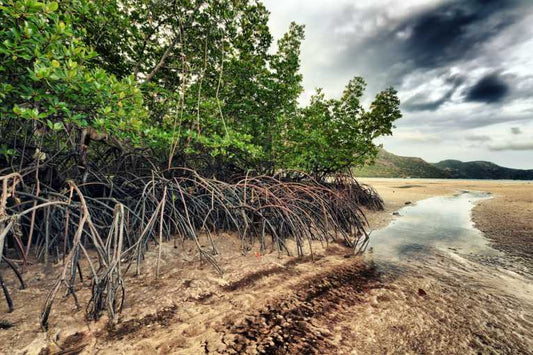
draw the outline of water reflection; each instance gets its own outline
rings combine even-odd
[[[477,192],[463,191],[457,195],[444,197],[436,197],[421,201],[415,205],[405,207],[400,210],[400,216],[387,227],[372,233],[369,247],[375,257],[397,258],[402,259],[413,257],[417,258],[426,255],[435,249],[449,249],[467,254],[471,253],[480,255],[495,255],[499,253],[490,247],[480,231],[475,228],[471,219],[471,211],[476,201],[490,198],[490,194]]]

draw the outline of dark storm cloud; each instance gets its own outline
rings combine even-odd
[[[439,67],[466,57],[475,55],[477,49],[488,40],[516,21],[517,14],[508,10],[519,5],[521,1],[505,0],[471,0],[467,1],[455,1],[442,4],[436,8],[409,19],[397,28],[396,32],[411,33],[405,42],[405,51],[408,56],[413,59],[415,66],[428,68]]]
[[[412,129],[416,129],[420,127],[424,127],[430,132],[435,132],[440,135],[448,135],[452,132],[460,133],[470,129],[485,127],[497,124],[513,122],[515,124],[532,121],[531,115],[527,113],[503,113],[498,110],[494,110],[490,108],[479,107],[475,110],[465,110],[458,113],[454,111],[450,112],[441,112],[437,111],[431,115],[438,114],[438,119],[430,119],[433,117],[422,111],[409,113],[409,118],[403,121],[401,127]]]
[[[508,84],[497,74],[489,74],[482,78],[472,87],[467,91],[466,98],[467,101],[483,102],[488,103],[494,103],[501,102],[509,93],[510,89]]]
[[[430,100],[426,93],[420,93],[415,95],[407,100],[401,107],[407,111],[434,111],[438,110],[441,106],[449,100],[456,91],[459,86],[464,82],[464,78],[458,75],[454,75],[449,77],[445,80],[445,83],[452,86],[440,97],[436,100]]]
[[[511,127],[511,133],[514,135],[518,135],[522,133],[521,129],[518,127]]]
[[[408,111],[435,111],[438,109],[451,98],[455,90],[456,89],[452,89],[445,93],[442,97],[438,99],[430,102],[425,94],[418,94],[414,96],[409,99],[403,104],[402,103],[402,108]]]
[[[533,1],[507,0],[458,0],[447,1],[414,13],[400,19],[385,18],[390,24],[367,34],[362,39],[360,34],[347,33],[343,39],[344,49],[340,56],[344,61],[336,68],[331,70],[347,71],[362,68],[365,72],[360,74],[380,77],[384,85],[400,86],[406,77],[418,70],[444,69],[451,65],[467,60],[474,60],[478,58],[483,45],[500,34],[507,28],[522,19],[521,8],[525,7],[532,8]],[[346,7],[336,17],[331,19],[332,26],[336,27],[357,26],[358,21],[365,21],[360,15],[356,15],[357,8],[353,8],[352,23],[346,24],[350,8]],[[369,13],[367,17],[377,16],[373,13]]]

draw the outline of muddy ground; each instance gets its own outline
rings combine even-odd
[[[392,212],[411,202],[437,195],[447,195],[463,189],[493,192],[494,199],[481,202],[474,210],[474,218],[480,229],[486,231],[495,246],[525,266],[523,275],[476,262],[451,252],[438,251],[423,260],[414,259],[402,264],[375,261],[371,254],[361,258],[347,258],[348,251],[340,244],[314,245],[315,257],[297,258],[253,251],[244,256],[238,253],[240,242],[227,234],[218,237],[219,261],[225,272],[221,278],[210,265],[200,263],[192,244],[176,249],[167,244],[163,253],[162,278],[155,279],[155,250],[148,257],[141,277],[126,276],[128,292],[121,322],[111,326],[104,317],[97,322],[84,322],[84,309],[77,310],[71,298],[59,298],[51,315],[49,331],[44,332],[38,327],[40,309],[52,278],[41,266],[33,265],[25,274],[28,290],[16,290],[16,282],[6,270],[8,285],[12,291],[16,310],[9,314],[4,303],[0,303],[0,353],[9,354],[106,354],[297,353],[368,354],[391,353],[509,353],[531,353],[533,346],[533,289],[528,267],[531,258],[533,183],[366,179],[381,193],[386,202],[386,211],[378,213],[368,212],[371,228],[384,227],[393,217]],[[82,287],[78,292],[81,304],[85,304],[90,293]],[[60,265],[51,267],[57,274]]]
[[[411,179],[391,179],[367,178],[360,180],[375,186],[386,202],[386,208],[389,212],[398,209],[407,201],[415,202],[421,199],[442,195],[450,195],[460,190],[466,190],[490,192],[494,198],[480,202],[474,209],[472,217],[476,227],[484,233],[495,249],[503,251],[514,261],[523,265],[528,269],[533,271],[533,182],[509,181],[453,180]],[[390,218],[390,214],[373,214],[371,217],[375,226],[382,227]]]

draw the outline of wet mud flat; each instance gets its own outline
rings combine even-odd
[[[481,232],[475,228],[471,220],[471,210],[477,202],[491,198],[485,193],[463,191],[451,196],[432,198],[400,210],[400,218],[387,227],[374,233],[370,252],[365,259],[366,269],[360,270],[357,279],[348,278],[340,284],[323,290],[318,298],[303,303],[305,312],[293,312],[300,309],[302,298],[296,296],[278,301],[231,330],[238,333],[233,350],[251,353],[375,353],[488,353],[533,353],[533,288],[529,279],[516,272],[504,253],[492,248]],[[312,288],[313,282],[321,286],[321,279],[317,278],[296,293]],[[307,297],[314,292],[302,292]],[[297,323],[286,322],[295,318]]]
[[[365,295],[369,290],[383,287],[376,266],[369,266],[359,262],[349,264],[322,275],[316,277],[298,286],[292,295],[276,300],[242,322],[234,325],[230,322],[224,325],[229,329],[229,333],[235,334],[233,341],[228,346],[228,353],[242,353],[293,354],[297,353],[318,354],[330,351],[335,352],[334,334],[330,330],[340,318],[346,308],[365,302]]]
[[[494,249],[504,252],[506,259],[518,269],[522,275],[533,275],[533,181],[472,180],[418,179],[398,179],[369,178],[360,180],[373,186],[385,200],[387,212],[391,213],[403,207],[406,201],[418,201],[437,196],[450,196],[461,190],[491,192],[492,198],[478,202],[474,207],[472,213],[472,218],[477,229],[481,231]],[[383,227],[391,221],[392,217],[381,214],[372,214],[371,218],[374,226]]]
[[[533,345],[531,335],[531,308],[524,305],[522,300],[503,294],[480,289],[484,283],[467,284],[460,265],[454,265],[449,273],[443,274],[439,268],[414,265],[398,269],[392,264],[385,275],[372,270],[373,275],[366,287],[353,289],[345,284],[327,289],[311,298],[305,291],[278,300],[247,317],[244,321],[232,326],[230,322],[223,325],[228,347],[220,353],[249,353],[285,354],[304,353],[318,354],[435,353],[460,354],[530,354]],[[359,284],[365,278],[359,278],[355,284]],[[441,262],[450,268],[449,261]]]
[[[449,196],[435,197],[419,201],[414,205],[410,204],[397,212],[398,217],[386,227],[372,233],[372,237],[369,246],[380,259],[402,261],[417,255],[431,255],[435,249],[447,249],[467,254],[495,255],[500,254],[490,246],[487,240],[480,231],[475,228],[471,218],[471,211],[477,202],[491,199],[491,194],[480,192],[461,191]]]
[[[85,322],[84,309],[76,309],[73,300],[65,297],[58,299],[59,306],[53,311],[49,330],[44,333],[38,324],[42,303],[51,280],[39,265],[30,266],[26,274],[29,287],[25,290],[16,290],[14,279],[8,278],[15,302],[15,311],[11,313],[0,307],[0,317],[7,325],[0,330],[0,354],[95,354],[173,354],[230,353],[278,348],[280,335],[291,334],[286,350],[301,347],[308,349],[323,349],[326,343],[321,332],[310,327],[304,332],[300,332],[300,324],[334,313],[327,308],[334,305],[357,302],[365,290],[378,284],[377,278],[359,258],[344,258],[350,251],[340,243],[313,246],[315,253],[304,257],[280,257],[274,251],[263,255],[254,251],[245,256],[239,253],[239,240],[226,234],[217,241],[222,256],[220,262],[226,271],[225,277],[219,277],[208,264],[203,263],[193,254],[177,253],[171,245],[165,246],[162,254],[161,277],[157,280],[154,275],[157,253],[147,254],[145,276],[138,278],[130,276],[125,279],[129,286],[124,311],[119,323],[111,325],[105,316],[96,322]],[[87,287],[78,289],[78,297],[82,306],[90,295]],[[277,310],[276,317],[270,318],[266,328],[259,320],[273,309]],[[262,335],[268,333],[272,336],[274,346],[269,345],[272,339]],[[254,331],[256,325],[262,327],[258,332]]]
[[[314,246],[314,258],[279,257],[274,253],[262,255],[252,252],[245,257],[236,253],[239,241],[223,235],[219,242],[226,277],[218,277],[208,265],[203,265],[192,256],[177,261],[171,246],[163,251],[162,279],[155,280],[149,271],[147,277],[126,279],[131,288],[120,324],[109,325],[105,318],[95,323],[85,323],[82,312],[75,310],[70,300],[61,300],[48,334],[39,330],[37,323],[44,280],[32,282],[28,291],[14,292],[19,307],[12,314],[0,313],[14,326],[0,330],[0,353],[160,354],[296,353],[351,354],[402,353],[501,354],[531,353],[533,346],[533,292],[530,280],[509,267],[506,253],[493,249],[482,234],[474,228],[470,217],[472,207],[491,200],[476,201],[475,197],[464,195],[453,196],[459,189],[444,194],[461,202],[464,209],[453,207],[451,212],[464,211],[452,219],[445,218],[438,229],[447,228],[454,238],[423,238],[405,225],[412,218],[417,232],[422,230],[420,221],[432,220],[426,213],[431,206],[426,206],[422,217],[409,213],[424,204],[420,186],[401,190],[412,194],[389,198],[390,204],[401,208],[405,201],[413,201],[388,228],[406,228],[402,233],[385,228],[373,232],[372,250],[363,258],[344,258],[348,252],[341,244]],[[386,220],[391,213],[390,208],[385,214],[368,216],[372,224],[376,219]],[[462,243],[469,233],[478,233],[476,242]],[[447,220],[454,220],[461,225],[447,225]],[[34,280],[42,278],[36,269]],[[148,255],[146,269],[152,267]]]
[[[498,195],[493,199],[482,203],[475,207],[473,214],[473,219],[477,228],[483,232],[486,237],[490,240],[494,248],[503,252],[512,258],[515,265],[521,266],[523,270],[533,276],[533,187],[531,190],[525,189],[519,189]]]

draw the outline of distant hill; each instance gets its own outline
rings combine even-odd
[[[462,162],[457,160],[445,160],[432,165],[443,170],[453,178],[482,179],[499,179],[522,180],[533,180],[533,170],[522,170],[502,167],[491,162],[483,161]]]
[[[427,162],[420,158],[414,157],[405,157],[395,155],[383,149],[381,149],[377,156],[375,164],[356,169],[354,172],[356,176],[365,177],[398,177],[405,178],[409,177],[430,178],[446,178],[450,177],[449,173]]]
[[[375,164],[354,170],[355,175],[361,177],[368,177],[431,178],[479,179],[501,179],[524,180],[533,180],[533,170],[526,170],[514,169],[502,167],[490,162],[483,161],[463,162],[456,160],[446,160],[436,163],[429,163],[420,158],[414,157],[404,157],[395,155],[382,149],[378,155]]]

